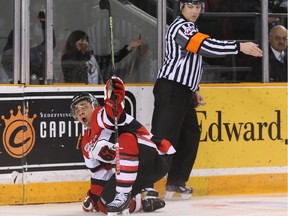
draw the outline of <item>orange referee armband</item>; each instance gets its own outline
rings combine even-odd
[[[210,36],[205,34],[198,32],[192,36],[189,41],[186,47],[186,50],[194,53],[198,53],[197,52],[203,41],[204,40]]]

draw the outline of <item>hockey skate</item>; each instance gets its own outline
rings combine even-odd
[[[159,195],[158,191],[153,188],[144,188],[146,189],[142,189],[141,193],[142,199],[145,199],[154,198],[154,199],[159,197]]]
[[[193,189],[190,187],[183,185],[185,186],[171,185],[166,185],[166,191],[165,198],[166,200],[181,199],[190,199],[192,196]]]
[[[149,198],[147,199],[143,199],[142,202],[142,210],[145,212],[152,212],[162,208],[165,206],[165,201],[161,199],[157,198]]]
[[[116,195],[114,199],[111,203],[107,204],[106,208],[107,210],[108,216],[115,216],[119,214],[122,214],[122,216],[128,216],[129,214],[129,210],[131,197],[130,193],[120,193],[116,192]]]

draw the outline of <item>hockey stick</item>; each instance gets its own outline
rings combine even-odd
[[[99,5],[100,9],[107,9],[109,14],[109,18],[110,36],[110,46],[111,52],[112,70],[112,74],[115,75],[115,67],[114,50],[114,46],[113,41],[114,43],[113,34],[113,22],[111,13],[111,9],[109,0],[100,0]],[[117,105],[117,99],[115,95],[113,95],[114,109],[114,123],[115,143],[115,150],[116,156],[115,160],[116,166],[116,174],[119,175],[120,173],[120,158],[118,134],[118,121],[117,114],[118,116]],[[111,81],[111,87],[113,91],[113,78]]]
[[[113,30],[113,22],[111,13],[111,9],[109,0],[100,0],[99,5],[100,9],[102,10],[106,9],[108,10],[109,18],[110,37],[110,43],[111,57],[112,65],[113,75],[115,72],[115,64],[114,51],[114,47]]]

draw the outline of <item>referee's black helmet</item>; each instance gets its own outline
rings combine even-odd
[[[184,6],[185,3],[192,4],[201,4],[201,12],[204,12],[205,8],[205,1],[203,0],[179,0],[180,4],[180,12]]]

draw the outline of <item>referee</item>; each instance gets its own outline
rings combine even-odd
[[[236,55],[240,52],[257,57],[261,57],[262,53],[257,44],[250,42],[241,43],[234,41],[222,41],[210,38],[208,35],[199,32],[195,23],[200,14],[204,9],[204,0],[179,0],[179,5],[180,13],[169,27],[166,36],[166,47],[165,56],[162,68],[158,72],[157,79],[153,90],[154,98],[154,110],[152,120],[152,133],[169,140],[176,150],[171,167],[168,173],[166,188],[166,199],[171,199],[174,193],[179,193],[184,198],[190,198],[193,191],[191,187],[185,186],[188,180],[197,154],[201,132],[199,126],[195,108],[204,104],[203,99],[199,91],[199,85],[203,71],[202,64],[202,56],[209,57],[223,57],[227,55]]]

